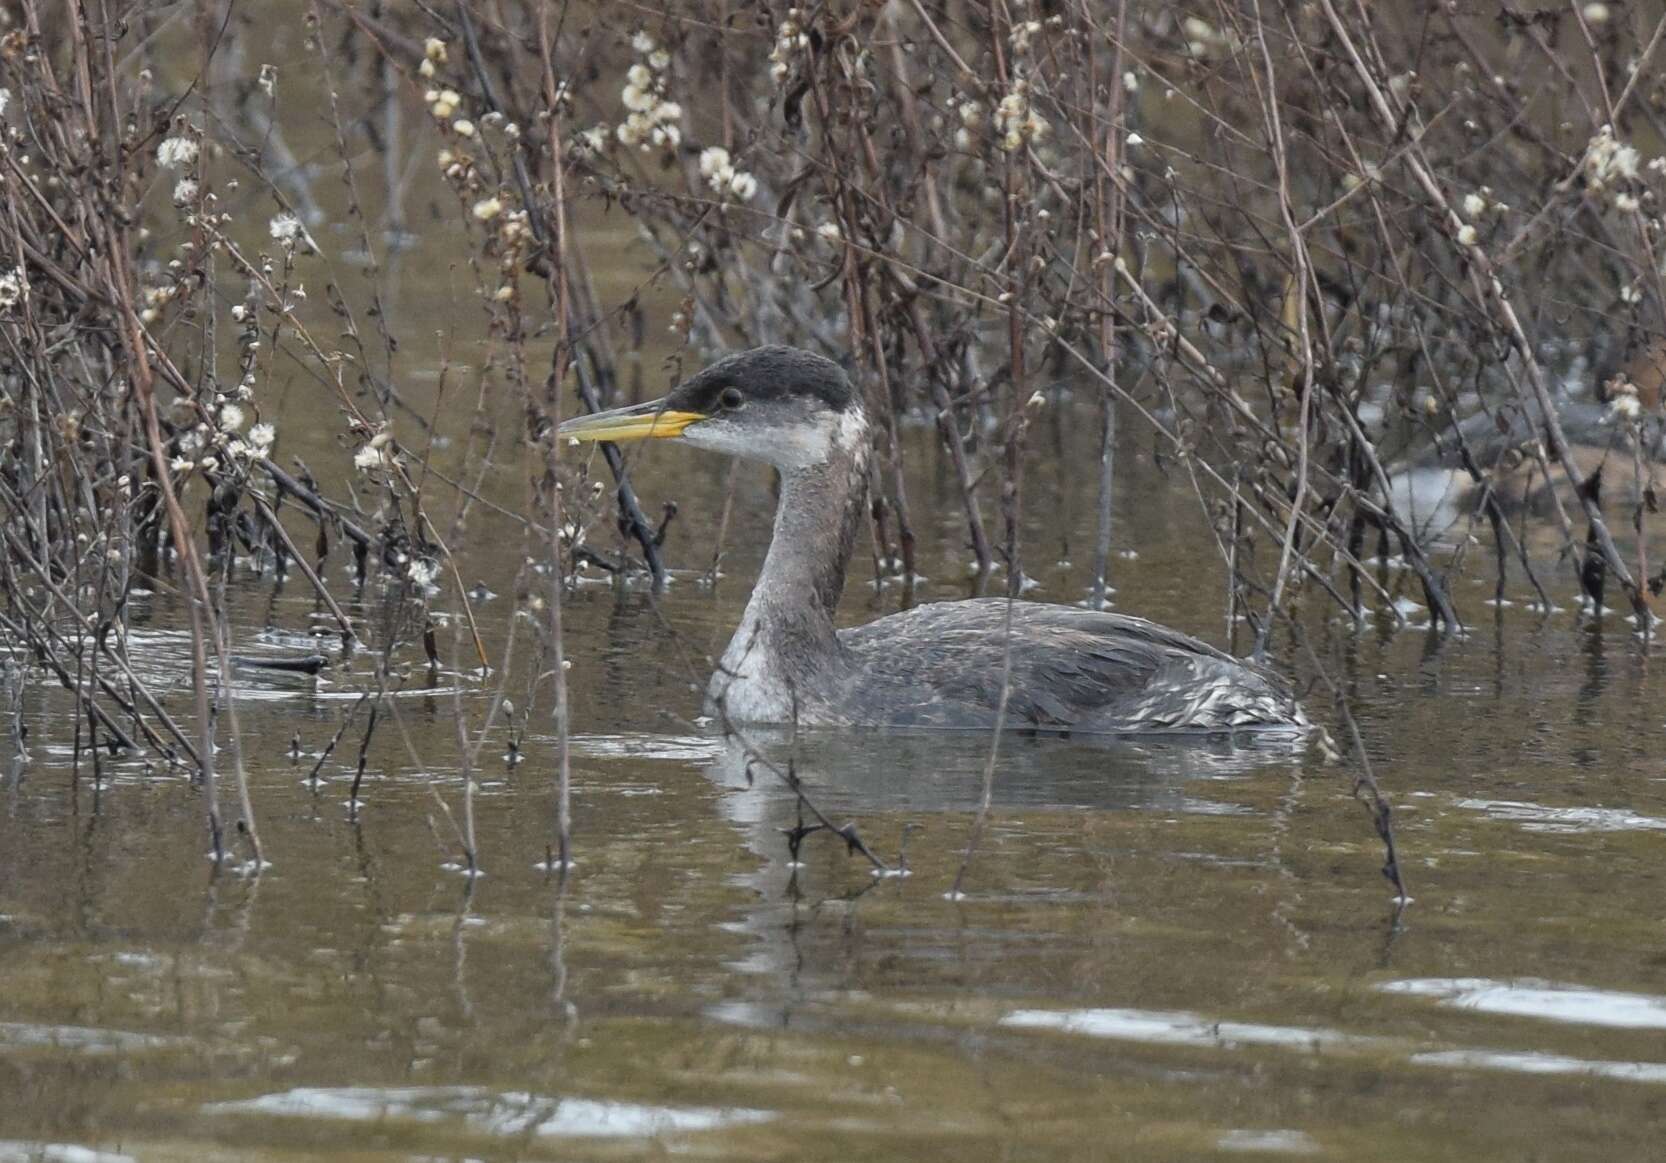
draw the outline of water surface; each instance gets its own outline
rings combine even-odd
[[[672,1151],[716,1158],[1421,1158],[1651,1158],[1666,1101],[1666,973],[1660,864],[1666,785],[1652,759],[1651,656],[1620,623],[1599,629],[1514,611],[1434,650],[1420,635],[1336,628],[1380,774],[1395,803],[1414,904],[1396,912],[1348,772],[1300,748],[1012,737],[997,761],[993,815],[959,901],[948,899],[980,790],[988,740],[952,734],[801,737],[796,764],[821,808],[908,876],[877,877],[834,836],[806,836],[794,866],[784,833],[802,820],[793,796],[697,719],[698,700],[668,635],[692,658],[721,639],[745,592],[727,581],[716,589],[680,583],[661,599],[586,587],[569,603],[578,869],[563,888],[540,870],[552,814],[548,723],[534,722],[513,766],[500,731],[483,748],[478,827],[485,877],[463,878],[435,792],[459,807],[458,708],[478,722],[489,688],[471,675],[415,673],[397,701],[401,730],[377,738],[357,819],[346,809],[356,742],[304,779],[361,684],[354,662],[321,680],[247,679],[241,709],[269,868],[258,877],[211,869],[196,794],[182,774],[135,758],[72,761],[62,693],[29,687],[30,759],[0,790],[0,1158],[637,1158]],[[235,606],[243,636],[310,625],[308,596],[248,580]],[[1184,612],[1190,599],[1155,562],[1173,550],[1156,537],[1123,570],[1121,601]],[[173,610],[157,598],[147,648],[159,674],[183,647]],[[760,545],[756,529],[740,537],[733,577]],[[511,606],[482,607],[496,643]],[[772,736],[755,742],[780,760],[788,745]]]

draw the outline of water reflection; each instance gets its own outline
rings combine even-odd
[[[1289,748],[1019,737],[1004,740],[995,773],[995,813],[963,902],[944,901],[980,791],[989,740],[975,735],[800,736],[796,764],[817,804],[895,863],[906,830],[911,878],[877,880],[834,839],[810,837],[792,868],[782,831],[799,820],[795,797],[715,731],[637,731],[635,707],[595,708],[573,747],[580,865],[563,889],[532,868],[548,839],[548,737],[528,735],[528,759],[478,798],[486,879],[469,888],[441,869],[430,781],[454,797],[454,769],[410,767],[397,740],[374,752],[367,811],[348,819],[336,784],[314,793],[285,758],[254,770],[275,865],[255,884],[206,876],[195,796],[179,775],[106,779],[101,799],[63,777],[68,760],[42,748],[0,817],[0,1094],[47,1070],[67,1116],[48,1122],[35,1106],[0,1103],[0,1135],[25,1144],[103,1144],[100,1118],[128,1127],[139,1108],[159,1139],[198,1146],[229,1137],[315,1158],[365,1149],[366,1137],[396,1132],[413,1153],[486,1153],[575,1137],[665,1140],[704,1135],[722,1157],[769,1157],[788,1150],[774,1128],[810,1129],[840,1157],[883,1156],[901,1140],[963,1150],[966,1133],[1059,1159],[1149,1124],[1181,1128],[1188,1158],[1220,1152],[1346,1153],[1350,1125],[1417,1156],[1448,1140],[1477,1147],[1532,1126],[1539,1141],[1557,1142],[1538,1084],[1603,1086],[1604,1107],[1639,1127],[1665,1068],[1642,1046],[1601,1043],[1662,1029],[1661,1002],[1641,972],[1611,991],[1569,985],[1653,915],[1623,873],[1653,865],[1652,830],[1592,827],[1569,832],[1521,878],[1518,826],[1566,817],[1479,823],[1511,800],[1435,758],[1474,724],[1433,717],[1420,747],[1422,786],[1390,762],[1384,781],[1406,789],[1402,842],[1421,880],[1395,944],[1396,981],[1381,982],[1383,898],[1366,893],[1380,858],[1336,772]],[[1274,1104],[1264,1127],[1243,1126],[1242,1087],[1297,1094],[1312,1086],[1314,1064],[1351,1095],[1348,1106]],[[1591,888],[1579,927],[1546,924],[1546,873]],[[425,750],[442,756],[451,702],[405,718]],[[286,748],[298,717],[278,705],[249,711],[250,728]],[[1464,1124],[1441,1115],[1460,1072],[1482,1114]],[[1432,708],[1473,686],[1461,651],[1443,674]],[[335,715],[298,723],[311,750],[335,731]],[[781,762],[794,740],[765,733],[751,742]],[[1637,782],[1631,816],[1666,806]],[[1511,977],[1524,964],[1547,980]]]
[[[1157,1045],[1174,1045],[1230,1050],[1264,1046],[1322,1054],[1401,1054],[1413,1065],[1502,1071],[1533,1074],[1585,1075],[1648,1083],[1666,1083],[1666,1063],[1606,1061],[1527,1051],[1506,1051],[1476,1048],[1408,1051],[1406,1040],[1347,1034],[1334,1030],[1277,1026],[1213,1019],[1190,1013],[1113,1009],[1069,1011],[1021,1010],[1004,1015],[998,1024],[1013,1029],[1038,1030]],[[1612,1005],[1587,997],[1583,1017],[1566,1017],[1553,1011],[1532,1014],[1558,1020],[1593,1020],[1603,1024],[1625,1024],[1587,1016],[1591,1013],[1615,1014]],[[1496,1008],[1454,999],[1451,1004],[1504,1013],[1525,1012],[1511,1007],[1533,1003],[1527,990]],[[1397,982],[1381,987],[1416,986],[1429,983]],[[1572,1011],[1575,1005],[1564,999],[1559,1004]]]
[[[1202,797],[1190,781],[1229,781],[1299,757],[1306,749],[1306,741],[1254,736],[1172,741],[1083,736],[1007,735],[1001,740],[994,767],[993,803],[1004,808],[1058,809],[1137,809],[1184,812],[1235,812],[1239,807]],[[977,808],[990,755],[990,738],[980,732],[801,732],[796,740],[786,730],[751,728],[724,744],[707,771],[708,777],[731,792],[761,788],[765,799],[781,788],[780,781],[748,760],[759,753],[784,770],[790,759],[811,797],[824,797],[836,807],[877,811],[966,812]],[[741,815],[755,819],[755,809],[743,809]]]
[[[1047,1030],[1095,1037],[1161,1044],[1202,1046],[1230,1049],[1246,1046],[1272,1046],[1316,1052],[1348,1046],[1361,1049],[1385,1045],[1384,1040],[1344,1034],[1333,1030],[1279,1026],[1209,1019],[1196,1014],[1126,1009],[1094,1009],[1071,1011],[1018,1010],[1001,1017],[999,1024],[1008,1028]]]
[[[1239,1129],[1226,1132],[1219,1137],[1216,1144],[1222,1150],[1234,1152],[1266,1152],[1287,1155],[1308,1155],[1321,1154],[1323,1149],[1316,1139],[1304,1132],[1297,1130],[1280,1130],[1260,1131]]]
[[[14,1140],[0,1140],[0,1163],[138,1163],[134,1156],[118,1152],[98,1150],[75,1144]]]
[[[386,1087],[298,1088],[244,1100],[207,1104],[204,1112],[217,1115],[262,1115],[356,1122],[456,1123],[491,1137],[649,1137],[763,1122],[772,1117],[770,1112],[744,1109],[678,1108],[576,1098],[558,1098],[515,1092],[492,1092],[480,1087]]]
[[[1493,1070],[1532,1075],[1583,1076],[1629,1082],[1666,1083],[1666,1063],[1611,1061],[1597,1061],[1547,1053],[1513,1051],[1453,1050],[1424,1052],[1411,1056],[1410,1061],[1418,1065],[1447,1068]]]
[[[1529,980],[1504,982],[1475,978],[1428,978],[1386,982],[1377,987],[1386,993],[1435,998],[1444,1006],[1478,1012],[1529,1017],[1553,1021],[1632,1029],[1666,1029],[1666,998]]]
[[[1466,798],[1456,800],[1456,807],[1484,813],[1488,818],[1517,823],[1523,831],[1565,834],[1624,831],[1666,831],[1666,818],[1653,817],[1618,808],[1590,807],[1551,807],[1529,802]]]
[[[110,1055],[176,1048],[186,1044],[185,1040],[116,1029],[75,1026],[5,1022],[0,1024],[0,1050],[45,1049],[67,1051],[79,1054]]]

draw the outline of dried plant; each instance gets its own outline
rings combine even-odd
[[[624,354],[670,347],[674,366],[735,346],[784,341],[832,353],[856,373],[881,424],[872,484],[877,571],[913,578],[921,523],[905,486],[903,428],[917,417],[934,424],[959,492],[965,545],[978,569],[1022,590],[1026,433],[1066,384],[1090,389],[1099,453],[1079,474],[1098,505],[1088,600],[1104,604],[1110,587],[1118,441],[1137,438],[1193,490],[1221,551],[1228,630],[1249,622],[1259,654],[1284,622],[1330,604],[1349,618],[1405,618],[1395,600],[1409,577],[1441,632],[1463,625],[1451,583],[1484,525],[1499,583],[1518,563],[1547,605],[1550,584],[1515,499],[1534,493],[1553,519],[1558,562],[1596,610],[1614,585],[1646,628],[1666,573],[1649,554],[1666,285],[1659,248],[1666,159],[1644,159],[1638,141],[1666,138],[1655,59],[1666,21],[1608,4],[1481,15],[1452,4],[1406,9],[1329,0],[1283,5],[918,0],[793,6],[694,0],[615,8],[534,0],[384,5],[312,0],[301,6],[364,274],[346,287],[314,234],[324,203],[296,158],[279,69],[250,55],[240,8],[215,0],[156,14],[140,3],[24,0],[1,34],[0,221],[0,637],[76,694],[87,746],[146,747],[190,767],[200,782],[215,853],[225,849],[214,749],[217,722],[236,732],[224,586],[235,569],[301,573],[341,632],[379,660],[361,755],[406,651],[432,636],[428,601],[442,594],[478,666],[491,666],[450,542],[479,490],[431,465],[433,423],[399,393],[398,321],[384,307],[382,254],[407,230],[412,173],[432,164],[451,195],[489,339],[474,410],[484,418],[487,381],[513,394],[530,447],[524,527],[547,584],[522,595],[543,651],[533,692],[558,726],[557,863],[569,858],[562,591],[580,565],[663,580],[666,528],[645,516],[616,449],[605,462],[626,549],[610,555],[585,542],[603,509],[551,435],[564,410],[602,408],[642,389]],[[195,722],[175,722],[135,666],[126,635],[130,595],[159,586],[179,592],[191,616]],[[285,422],[266,390],[281,363],[309,380],[309,408],[334,414],[344,463],[312,469],[279,460]],[[603,301],[576,216],[627,215],[651,264],[635,296]],[[356,624],[329,589],[323,560],[344,542],[382,612]],[[1466,481],[1439,529],[1408,495],[1419,467],[1452,469]],[[673,297],[670,344],[644,341],[642,295]],[[515,443],[483,422],[469,439],[478,464]],[[241,764],[233,764],[252,859],[260,858]],[[448,535],[432,513],[440,492],[459,514]],[[237,221],[249,189],[269,208]]]

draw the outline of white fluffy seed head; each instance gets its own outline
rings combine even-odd
[[[199,153],[199,143],[190,137],[170,137],[161,142],[157,150],[158,163],[167,169],[179,169],[195,161]]]
[[[710,179],[723,168],[730,166],[730,153],[722,147],[713,146],[705,149],[701,152],[699,159],[699,168],[703,177]]]

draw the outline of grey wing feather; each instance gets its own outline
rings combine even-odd
[[[1058,605],[1018,602],[1012,606],[1010,687],[1006,724],[1037,729],[1115,732],[1248,729],[1306,724],[1285,683],[1275,675],[1171,629],[1131,616]],[[999,703],[1006,650],[1007,602],[1004,598],[929,604],[839,633],[840,641],[857,664],[857,680],[873,700],[868,718],[893,725],[991,726]]]

